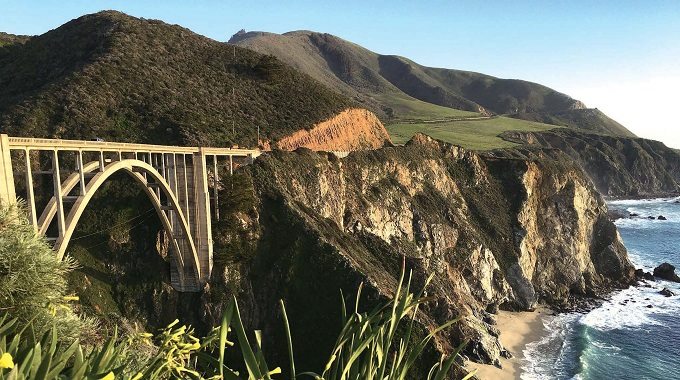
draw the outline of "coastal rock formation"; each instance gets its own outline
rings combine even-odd
[[[219,238],[227,244],[215,251],[216,263],[234,255],[230,247],[252,247],[252,259],[215,269],[219,280],[229,279],[225,285],[241,299],[249,326],[263,330],[271,346],[284,347],[275,302],[282,297],[287,303],[299,357],[310,358],[305,368],[323,367],[330,341],[340,327],[330,311],[339,309],[340,288],[349,302],[361,282],[364,286],[365,307],[392,295],[403,260],[413,273],[413,286],[420,287],[430,273],[435,275],[427,290],[432,299],[417,317],[422,332],[459,316],[462,321],[444,332],[432,347],[431,358],[467,340],[466,356],[483,363],[496,363],[505,354],[491,315],[499,309],[529,310],[541,303],[567,307],[576,298],[627,285],[634,279],[634,272],[615,227],[607,215],[607,206],[580,169],[567,160],[491,158],[417,134],[406,146],[355,152],[343,159],[302,149],[294,153],[275,151],[245,169],[254,201],[251,211],[222,209],[226,219],[239,220],[240,232]],[[218,289],[213,283],[212,291],[217,298]]]
[[[564,128],[541,132],[507,132],[502,135],[506,140],[544,149],[544,154],[554,154],[558,157],[565,153],[582,166],[593,182],[598,191],[604,195],[616,197],[650,198],[662,196],[668,196],[680,193],[680,153],[657,141],[643,139],[583,133]]]
[[[663,263],[654,269],[653,274],[656,277],[662,278],[662,279],[674,282],[680,282],[680,278],[675,272],[675,267],[668,263]]]
[[[302,129],[280,139],[276,145],[279,149],[292,150],[302,147],[318,151],[340,151],[344,152],[365,149],[374,149],[379,148],[390,142],[388,133],[378,118],[369,110],[353,108],[345,110],[327,120],[316,124],[309,130]]]

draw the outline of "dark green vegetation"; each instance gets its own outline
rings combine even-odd
[[[598,109],[574,109],[570,110],[551,113],[545,112],[528,112],[512,115],[511,116],[515,118],[568,127],[572,129],[582,131],[588,133],[597,133],[615,136],[630,137],[636,136],[620,124],[607,116]]]
[[[2,32],[0,32],[0,49],[7,46],[15,44],[21,44],[26,42],[30,37],[28,36],[18,35],[14,35]]]
[[[281,367],[269,368],[264,355],[262,335],[256,331],[254,344],[250,344],[236,299],[232,298],[224,310],[220,326],[211,330],[202,338],[196,338],[191,327],[179,326],[177,320],[170,323],[156,335],[137,331],[129,331],[119,338],[118,333],[96,332],[98,338],[106,341],[103,345],[82,344],[80,339],[95,331],[90,326],[87,332],[82,330],[84,322],[77,317],[64,295],[66,281],[65,276],[73,267],[73,260],[58,261],[46,243],[37,237],[20,209],[14,206],[0,208],[0,250],[3,254],[0,269],[3,295],[0,316],[0,379],[26,380],[79,379],[248,379],[252,380],[271,379],[282,372]],[[423,295],[426,284],[418,294],[411,293],[411,277],[404,283],[403,270],[393,299],[369,312],[359,310],[359,291],[354,302],[355,308],[347,309],[343,304],[341,316],[342,329],[328,353],[325,366],[316,368],[313,372],[301,372],[296,364],[290,325],[283,302],[280,309],[288,348],[288,372],[293,378],[306,376],[317,379],[339,380],[362,379],[399,380],[411,378],[419,358],[437,332],[455,323],[451,321],[418,340],[413,321],[419,309],[428,299]],[[447,378],[458,356],[459,349],[448,356],[433,361],[426,379],[438,380]],[[236,348],[226,339],[235,335]],[[229,367],[243,368],[241,374]]]
[[[273,140],[326,119],[351,105],[350,100],[329,90],[305,74],[299,73],[272,56],[262,55],[249,50],[217,42],[196,34],[184,28],[157,21],[134,18],[117,12],[108,11],[81,17],[24,43],[0,48],[0,131],[16,135],[85,139],[97,136],[116,141],[150,142],[158,144],[209,145],[223,146],[234,143],[246,146],[256,146],[256,126],[260,126],[261,138]]]
[[[542,85],[521,80],[501,79],[479,73],[422,66],[404,57],[377,54],[362,47],[332,35],[306,31],[296,31],[281,35],[261,32],[238,33],[231,38],[230,42],[267,54],[273,55],[331,88],[356,99],[379,115],[388,124],[397,124],[390,128],[394,137],[404,119],[436,120],[494,114],[511,116],[515,118],[618,135],[633,136],[629,131],[597,110],[588,109],[579,101]],[[453,137],[443,139],[455,144],[471,139],[484,138],[470,131],[463,134],[460,139]],[[518,124],[514,127],[523,130],[532,130],[532,124]],[[484,125],[478,125],[478,131],[490,125],[499,129],[494,120]],[[402,136],[410,132],[399,132]]]
[[[33,227],[29,224],[24,210],[18,205],[0,205],[0,313],[7,314],[16,319],[21,326],[27,326],[26,335],[40,336],[53,326],[62,339],[70,342],[80,337],[87,337],[95,332],[91,321],[79,318],[71,309],[66,277],[76,265],[75,261],[69,258],[60,261],[42,238],[36,237]]]

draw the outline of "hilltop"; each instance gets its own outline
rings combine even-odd
[[[15,35],[3,32],[0,32],[0,48],[11,45],[16,44],[22,44],[29,40],[31,36],[19,35]]]
[[[451,69],[426,67],[404,57],[378,54],[358,45],[329,34],[306,31],[297,31],[281,34],[242,31],[232,36],[229,42],[266,54],[271,54],[299,70],[308,74],[327,86],[355,99],[381,116],[385,121],[409,119],[432,119],[481,115],[505,115],[515,118],[601,133],[625,136],[634,136],[631,132],[599,111],[587,108],[583,103],[564,94],[539,84],[521,80],[498,78],[480,73]]]
[[[0,40],[8,43],[0,49],[0,130],[15,135],[84,139],[100,137],[116,141],[150,142],[160,144],[256,146],[259,125],[261,141],[265,144],[332,119],[344,111],[357,106],[354,101],[327,88],[306,74],[297,71],[273,56],[260,54],[247,49],[218,42],[194,33],[188,29],[159,21],[136,18],[114,11],[106,11],[80,17],[42,35],[29,38],[5,35]]]

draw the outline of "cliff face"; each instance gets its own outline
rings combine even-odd
[[[461,315],[462,321],[444,333],[435,346],[440,352],[468,340],[466,355],[476,360],[493,364],[504,352],[492,319],[498,308],[528,310],[540,303],[567,305],[576,297],[595,294],[610,287],[629,284],[633,269],[613,224],[607,219],[605,203],[578,167],[549,157],[530,159],[490,158],[418,135],[406,146],[356,152],[343,159],[302,149],[294,153],[276,151],[247,168],[246,176],[252,190],[253,207],[249,210],[224,211],[225,218],[236,221],[238,233],[220,235],[215,260],[228,263],[214,272],[213,308],[218,304],[219,283],[226,281],[231,292],[238,293],[251,327],[262,328],[274,347],[283,344],[275,303],[280,297],[287,301],[299,358],[311,358],[304,368],[322,367],[329,348],[324,344],[340,329],[331,312],[340,308],[338,288],[352,296],[361,282],[366,286],[368,304],[392,294],[403,259],[414,274],[414,282],[418,287],[430,273],[436,274],[427,292],[433,299],[417,319],[425,329]],[[251,260],[235,260],[232,249],[247,246],[254,253]]]
[[[636,197],[647,198],[674,195],[680,193],[680,153],[667,147],[661,142],[637,138],[618,137],[594,134],[581,133],[564,129],[556,129],[543,132],[506,132],[501,136],[507,140],[529,145],[528,151],[534,148],[550,148],[544,154],[559,155],[554,149],[565,153],[582,166],[593,182],[598,191],[604,195],[615,197]]]
[[[388,133],[378,118],[371,112],[367,110],[354,108],[345,110],[329,119],[315,125],[309,130],[300,130],[280,139],[276,145],[279,149],[292,150],[302,147],[318,151],[351,151],[365,149],[377,149],[390,142]]]

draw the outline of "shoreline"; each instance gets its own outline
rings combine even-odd
[[[544,307],[539,307],[534,312],[524,311],[519,312],[503,311],[499,311],[496,317],[497,322],[496,326],[501,333],[499,337],[501,343],[513,356],[511,359],[501,358],[502,369],[491,365],[475,363],[470,361],[466,362],[466,367],[470,370],[477,370],[476,377],[482,380],[489,379],[505,380],[520,379],[523,356],[523,351],[528,343],[540,340],[546,333],[543,323],[544,317],[552,315],[552,311],[548,308]]]

